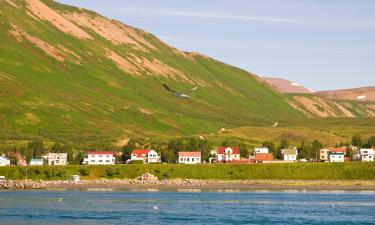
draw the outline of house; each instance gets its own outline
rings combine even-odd
[[[183,164],[197,164],[201,163],[201,152],[178,152],[178,163]]]
[[[373,162],[374,160],[374,149],[360,149],[360,158],[362,162]]]
[[[67,165],[67,153],[49,153],[48,156],[48,165],[58,165],[63,166]]]
[[[5,156],[5,155],[1,156],[0,157],[0,166],[9,166],[10,164],[10,160],[6,157]]]
[[[133,150],[131,153],[131,157],[130,161],[136,161],[141,160],[145,163],[159,163],[160,161],[160,157],[158,153],[154,150],[150,149],[146,149],[142,150]]]
[[[115,162],[115,157],[113,156],[113,152],[109,151],[88,151],[87,154],[87,158],[84,158],[83,164],[92,165],[113,165]]]
[[[332,150],[328,148],[324,148],[320,150],[320,152],[319,157],[320,161],[329,161],[329,154],[331,151]]]
[[[254,155],[258,153],[269,153],[269,149],[264,147],[260,148],[255,148],[254,153]]]
[[[273,161],[273,154],[271,153],[256,153],[255,156],[255,162],[257,163],[261,163]]]
[[[30,166],[42,166],[44,162],[43,159],[31,159],[29,163]]]
[[[294,148],[295,149],[282,149],[283,160],[289,162],[295,162],[297,160],[298,150]]]
[[[329,154],[328,158],[329,160],[329,162],[344,162],[344,153],[342,152],[332,152],[332,150]]]
[[[320,161],[323,161],[328,162],[329,160],[329,154],[332,153],[343,153],[345,157],[346,153],[346,148],[342,147],[344,148],[324,148],[320,150]]]
[[[240,151],[239,147],[218,147],[217,150],[217,161],[220,162],[229,162],[233,161],[240,160]]]

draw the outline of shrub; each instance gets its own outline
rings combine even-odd
[[[144,163],[143,160],[132,160],[132,162],[131,160],[129,164],[143,164]]]

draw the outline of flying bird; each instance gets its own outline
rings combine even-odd
[[[165,84],[163,84],[164,88],[170,92],[174,93],[175,96],[179,98],[189,99],[191,97],[188,94],[188,93],[196,90],[197,88],[198,90],[198,86],[195,87],[184,92],[179,92],[172,89],[167,85]]]

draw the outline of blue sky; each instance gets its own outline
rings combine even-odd
[[[270,76],[286,78],[317,90],[345,88],[364,86],[375,86],[375,0],[177,0],[58,0],[59,2],[91,9],[111,18],[117,19],[129,25],[140,28],[152,33],[171,45],[185,51],[196,51],[263,76]]]

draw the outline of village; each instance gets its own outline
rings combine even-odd
[[[275,159],[273,154],[269,152],[267,147],[254,148],[254,154],[247,157],[241,157],[240,151],[240,147],[220,146],[210,152],[210,157],[208,161],[203,161],[201,151],[179,151],[175,163],[180,164],[222,163],[235,164],[270,163],[297,163],[322,162],[341,163],[349,161],[374,162],[375,146],[369,149],[352,147],[350,149],[346,147],[334,148],[329,147],[323,148],[319,151],[319,160],[298,159],[299,150],[296,148],[281,149],[282,156],[281,160]],[[17,155],[17,162],[14,166],[41,166],[45,165],[54,166],[64,166],[68,165],[68,153],[49,153],[39,158],[32,158],[29,162],[20,154]],[[105,151],[88,151],[81,164],[84,165],[109,165],[120,164],[116,161],[116,157],[122,154],[121,152]],[[128,164],[140,164],[167,163],[162,161],[160,153],[152,149],[135,149],[131,151],[131,157],[123,163]],[[11,161],[4,154],[0,158],[0,166],[11,166]],[[349,151],[352,151],[352,158],[347,157]]]

